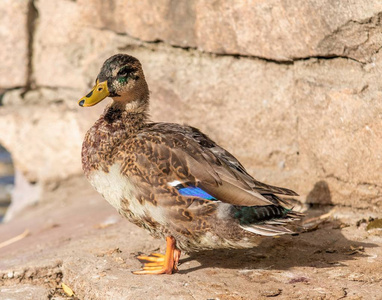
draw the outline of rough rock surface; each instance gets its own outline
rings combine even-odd
[[[382,4],[379,0],[363,1],[300,0],[296,1],[284,0],[264,0],[247,2],[226,0],[210,1],[176,1],[164,0],[153,2],[148,0],[136,2],[125,0],[104,1],[86,0],[79,3],[82,18],[100,28],[105,28],[147,41],[164,41],[170,44],[183,47],[195,47],[201,50],[214,53],[247,55],[282,61],[315,56],[344,56],[363,61],[368,60],[381,46],[380,12],[382,11]]]
[[[381,6],[379,1],[356,2],[308,1],[257,1],[251,4],[233,4],[228,1],[161,1],[154,4],[148,1],[38,0],[30,2],[23,24],[35,24],[24,39],[13,30],[6,33],[19,41],[23,40],[30,54],[28,66],[31,73],[22,88],[5,92],[0,109],[0,142],[12,153],[16,168],[29,185],[38,186],[31,202],[42,200],[62,182],[81,176],[80,147],[82,138],[105,104],[88,109],[80,109],[75,102],[91,87],[103,61],[112,54],[122,52],[134,55],[142,61],[151,91],[151,114],[153,120],[187,123],[198,127],[239,158],[257,179],[297,190],[307,202],[331,203],[364,208],[378,209],[382,203],[382,162],[381,85]],[[13,14],[24,12],[10,5]],[[27,194],[16,181],[20,194]],[[8,85],[0,84],[0,89],[8,89]]]
[[[63,201],[51,201],[28,210],[21,216],[0,227],[0,244],[29,229],[29,236],[0,249],[0,298],[4,295],[13,300],[36,299],[68,299],[61,288],[61,282],[70,287],[78,299],[136,299],[222,299],[226,300],[277,299],[379,299],[382,292],[382,260],[382,243],[381,228],[366,230],[368,218],[377,216],[365,211],[346,208],[335,208],[331,217],[308,232],[292,237],[268,238],[257,248],[247,250],[203,252],[191,256],[183,254],[179,273],[169,276],[138,276],[130,273],[140,268],[140,264],[135,257],[140,252],[147,253],[164,251],[164,241],[153,239],[143,230],[121,218],[109,204],[98,195],[78,198],[67,198]],[[327,211],[315,210],[307,213],[309,218],[322,215]]]
[[[0,13],[1,17],[0,24],[0,38],[1,42],[0,53],[0,90],[24,86],[28,83],[28,63],[29,47],[28,24],[29,0],[3,0],[0,6]]]

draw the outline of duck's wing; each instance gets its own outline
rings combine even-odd
[[[230,153],[215,143],[207,136],[201,132],[197,128],[189,127],[192,136],[200,145],[208,148],[217,158],[225,163],[235,175],[239,177],[243,180],[253,189],[257,191],[262,194],[276,194],[290,196],[300,196],[292,190],[275,186],[269,185],[256,180],[251,176],[237,159]]]
[[[267,195],[274,193],[290,194],[295,195],[291,190],[280,189],[257,182],[246,172],[244,168],[234,157],[195,128],[165,123],[156,123],[141,131],[135,138],[134,147],[129,150],[134,152],[134,156],[136,173],[149,175],[146,170],[152,170],[152,176],[157,176],[158,169],[163,180],[162,184],[169,185],[181,184],[185,186],[192,186],[201,189],[216,199],[233,205],[244,206],[259,206],[276,204],[280,202]]]

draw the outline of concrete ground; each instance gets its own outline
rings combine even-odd
[[[378,216],[366,210],[353,211],[349,208],[337,208],[327,214],[332,207],[308,211],[305,223],[309,230],[296,236],[265,239],[259,247],[248,250],[205,252],[182,256],[179,273],[173,275],[145,276],[133,275],[130,271],[140,269],[140,264],[135,258],[138,253],[148,253],[159,250],[164,252],[164,241],[154,239],[143,230],[121,218],[107,202],[94,194],[88,196],[44,204],[31,208],[22,215],[8,223],[0,225],[0,299],[196,299],[316,299],[382,299],[382,231],[378,222],[368,218]],[[27,236],[7,245],[1,244],[23,233]],[[71,297],[62,290],[62,283],[66,284],[75,294]],[[328,218],[307,220],[321,215]]]

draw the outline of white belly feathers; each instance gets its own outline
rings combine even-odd
[[[163,210],[161,207],[152,205],[149,203],[139,203],[135,195],[137,195],[136,190],[137,188],[128,177],[121,174],[120,171],[121,169],[120,164],[116,163],[110,167],[108,173],[99,170],[92,172],[89,180],[94,188],[115,208],[120,212],[122,208],[121,203],[122,200],[126,201],[125,205],[122,209],[126,210],[127,209],[137,218],[148,216],[161,223],[162,225],[166,223],[165,215]],[[128,203],[128,209],[126,206]]]
[[[116,163],[109,168],[109,172],[107,173],[101,170],[93,171],[89,179],[92,185],[109,203],[119,211],[121,208],[121,200],[126,199],[129,203],[129,209],[133,211],[136,216],[141,216],[145,214],[144,207],[138,204],[136,199],[134,195],[135,187],[128,178],[120,173],[121,168],[119,164]]]

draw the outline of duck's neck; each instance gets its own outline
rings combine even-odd
[[[115,101],[110,104],[105,110],[101,117],[103,125],[107,130],[113,132],[118,131],[121,138],[125,137],[136,132],[144,126],[148,119],[148,101],[140,101],[139,107],[137,102],[131,102],[123,104]]]
[[[82,148],[82,160],[83,166],[86,176],[88,176],[92,170],[102,169],[104,172],[108,172],[109,167],[113,164],[115,159],[117,159],[116,155],[112,155],[121,142],[127,141],[132,136],[145,126],[148,119],[147,109],[143,106],[140,110],[134,109],[129,110],[122,106],[113,103],[105,109],[103,114],[87,133]]]

